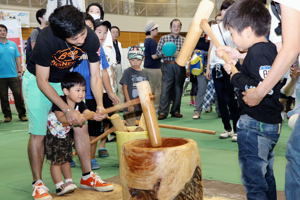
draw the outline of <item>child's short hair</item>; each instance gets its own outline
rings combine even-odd
[[[144,51],[142,47],[138,46],[131,46],[129,49],[128,53],[128,57],[129,61],[131,59],[137,59],[142,60],[144,57]]]
[[[237,32],[241,32],[246,28],[250,26],[257,36],[266,36],[268,35],[270,31],[271,17],[269,12],[263,3],[262,3],[257,0],[240,0],[231,5],[226,12],[224,17],[223,19],[224,27],[227,28],[231,28],[237,30]]]
[[[80,73],[76,72],[70,72],[66,74],[63,79],[61,83],[61,85],[62,89],[67,88],[65,89],[69,89],[75,86],[76,85],[86,86],[86,82],[84,78]]]

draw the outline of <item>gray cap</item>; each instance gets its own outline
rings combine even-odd
[[[154,30],[154,29],[159,27],[158,24],[157,24],[153,21],[149,21],[145,27],[145,32],[149,32],[153,30]]]

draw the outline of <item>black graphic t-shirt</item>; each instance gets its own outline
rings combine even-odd
[[[280,82],[276,84],[270,93],[264,97],[262,101],[256,106],[250,107],[246,105],[242,98],[243,98],[242,92],[248,89],[255,87],[266,78],[267,74],[271,70],[271,66],[277,54],[276,46],[270,42],[261,42],[256,44],[249,48],[247,54],[241,67],[240,68],[240,73],[237,73],[232,77],[231,82],[233,86],[239,89],[238,101],[241,109],[241,114],[246,114],[259,121],[272,124],[281,123],[282,120],[281,115],[282,106],[280,102],[279,103],[280,91],[282,85]]]
[[[84,46],[79,47],[69,44],[65,41],[54,35],[50,27],[46,27],[39,35],[36,44],[29,62],[27,66],[28,71],[35,75],[35,70],[36,64],[46,67],[50,67],[49,82],[60,82],[66,73],[70,71],[70,69],[76,67],[82,60],[85,53],[86,53],[90,62],[95,62],[99,61],[99,57],[97,53],[100,45],[99,41],[95,33],[89,28],[87,28],[87,36],[83,45]]]

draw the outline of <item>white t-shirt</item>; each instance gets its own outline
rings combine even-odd
[[[286,6],[297,10],[300,11],[300,1],[298,0],[275,0],[273,1],[277,2]]]
[[[283,42],[282,41],[282,37],[281,35],[277,35],[275,32],[275,28],[278,27],[279,22],[280,22],[278,18],[273,14],[271,7],[271,4],[269,7],[269,12],[271,16],[271,22],[270,33],[269,37],[270,41],[274,43],[274,44],[279,43]]]
[[[234,43],[233,42],[229,31],[225,29],[222,22],[218,25],[219,24],[213,24],[211,27],[212,31],[220,43],[223,45],[234,47],[235,47]],[[210,64],[212,67],[216,64],[223,64],[225,63],[223,59],[219,58],[216,54],[216,48],[214,45],[211,50],[210,57]],[[225,41],[226,44],[224,44],[224,39]],[[222,34],[220,33],[222,32]],[[220,31],[221,29],[221,32]]]

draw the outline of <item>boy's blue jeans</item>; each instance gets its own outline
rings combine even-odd
[[[237,130],[239,153],[239,159],[242,176],[243,183],[245,187],[247,195],[247,200],[276,200],[276,185],[273,170],[274,154],[273,150],[279,138],[280,132],[281,124],[269,124],[258,121],[247,115],[241,115],[239,120],[237,124]]]

